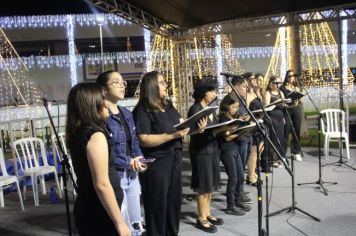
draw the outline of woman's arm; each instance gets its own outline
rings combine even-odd
[[[99,199],[101,203],[105,209],[107,213],[113,222],[120,236],[127,235],[131,235],[130,230],[124,221],[111,184],[109,179],[108,168],[108,161],[109,155],[107,142],[104,134],[100,132],[95,132],[91,137],[87,145],[87,155],[89,166],[93,180],[93,184]]]
[[[141,146],[146,147],[155,147],[175,139],[180,138],[188,134],[189,130],[189,128],[187,128],[185,129],[176,131],[172,133],[154,134],[139,134],[138,137],[139,141]]]
[[[269,91],[266,91],[264,97],[264,102],[265,106],[269,105],[270,104],[271,94]]]

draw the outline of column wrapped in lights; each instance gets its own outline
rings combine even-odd
[[[144,42],[146,58],[150,58],[151,48],[151,32],[148,30],[144,28],[143,30],[144,32]],[[151,65],[150,63],[146,63],[146,71],[151,71],[150,65]]]
[[[224,83],[223,80],[222,76],[220,76],[220,74],[222,71],[223,66],[222,63],[222,58],[221,41],[221,35],[219,34],[215,36],[215,47],[216,65],[216,72],[219,88],[223,88]]]
[[[70,73],[71,85],[72,87],[77,84],[77,78],[76,65],[76,61],[74,41],[74,31],[73,16],[71,15],[67,15],[67,22],[66,29],[68,44],[69,53],[70,69]]]

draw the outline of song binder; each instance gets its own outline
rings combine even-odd
[[[292,92],[288,93],[286,97],[289,98],[293,100],[297,100],[305,96],[306,95],[298,91],[290,91]]]
[[[174,128],[178,130],[184,129],[186,128],[190,128],[190,133],[192,133],[197,126],[197,124],[201,118],[208,116],[214,112],[220,107],[217,106],[206,106],[206,107],[184,121],[178,124],[174,125]]]

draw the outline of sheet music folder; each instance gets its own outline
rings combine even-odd
[[[237,128],[230,131],[230,134],[235,134],[240,136],[238,137],[242,137],[251,133],[254,133],[255,132],[257,127],[256,128],[256,123],[254,123],[240,127]]]
[[[225,122],[223,122],[209,126],[206,127],[205,130],[210,129],[221,128],[219,127],[227,126],[226,130],[228,130],[230,126],[240,126],[245,124],[248,123],[248,122],[241,119],[233,119]]]
[[[216,106],[206,106],[206,107],[198,112],[192,116],[188,118],[183,122],[175,125],[174,126],[175,129],[179,130],[187,128],[191,128],[191,133],[197,126],[198,121],[202,118],[208,116],[214,112],[220,107]]]
[[[293,100],[297,100],[305,96],[306,95],[302,93],[297,91],[292,91],[285,97],[290,98]]]

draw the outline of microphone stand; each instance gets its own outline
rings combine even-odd
[[[322,119],[325,124],[327,124],[326,123],[322,117],[320,112],[318,108],[311,97],[310,96],[309,92],[305,87],[302,81],[297,77],[297,79],[299,82],[302,88],[306,93],[308,97],[318,114],[318,162],[319,176],[318,180],[314,182],[310,182],[302,183],[297,184],[298,186],[312,184],[316,184],[320,186],[315,188],[319,188],[327,197],[328,193],[327,190],[324,186],[325,182],[327,184],[335,185],[338,183],[336,182],[327,182],[322,180],[322,173],[321,154],[321,125]]]
[[[296,206],[295,195],[295,185],[294,166],[294,161],[292,157],[291,160],[291,170],[286,168],[291,176],[292,184],[292,205],[288,207],[283,208],[270,214],[269,216],[273,216],[283,212],[285,211],[294,214],[296,210],[297,210],[310,217],[316,221],[320,222],[320,219],[303,210]],[[291,123],[291,120],[288,112],[287,110],[287,114]],[[281,98],[282,98],[280,89],[278,89]],[[272,144],[272,146],[276,152],[276,150],[275,147]],[[278,156],[281,158],[280,154],[278,152]],[[292,122],[291,124],[294,130],[294,128]],[[283,160],[282,159],[283,164],[285,164]],[[295,133],[294,131],[294,135],[296,135]]]
[[[256,132],[256,133],[253,138],[255,139],[256,143],[256,150],[257,157],[256,161],[257,173],[257,184],[256,189],[257,187],[258,217],[258,228],[259,236],[265,235],[268,236],[269,234],[269,217],[266,217],[266,230],[263,229],[262,226],[263,204],[262,199],[263,201],[263,196],[262,189],[263,181],[261,178],[261,169],[259,143],[260,145],[259,138],[260,132]],[[265,115],[267,116],[267,114],[264,109],[262,102],[260,99],[254,86],[251,82],[250,84],[252,87],[258,101]],[[268,186],[268,174],[267,172],[265,176],[266,178],[266,186]],[[268,212],[268,205],[266,205],[266,212]],[[267,165],[266,170],[268,170],[268,164],[265,164]],[[266,194],[266,200],[268,197],[267,192]],[[268,161],[266,157],[265,160],[268,163]],[[265,191],[268,191],[267,187]],[[265,155],[267,155],[266,152]],[[246,83],[246,78],[245,81]],[[267,134],[267,129],[266,132]]]
[[[338,161],[322,165],[325,166],[333,165],[340,166],[345,165],[347,167],[351,168],[352,170],[356,170],[354,167],[348,164],[347,165],[347,161],[344,161],[342,157],[342,151],[343,147],[342,142],[342,130],[340,126],[340,156]],[[338,88],[331,85],[330,87],[331,87],[336,90],[339,91],[340,97],[340,98],[344,96],[345,95],[350,96],[345,93],[345,92]],[[343,100],[342,103],[342,109],[340,110],[343,110]],[[340,115],[340,124],[341,122],[341,113]],[[326,122],[323,123],[326,124]]]
[[[287,164],[283,159],[281,155],[270,139],[267,132],[266,131],[266,127],[258,121],[251,111],[248,108],[246,103],[245,102],[236,90],[229,79],[229,78],[235,76],[233,75],[228,74],[224,73],[221,73],[221,75],[225,76],[227,83],[231,88],[235,95],[236,95],[240,102],[246,110],[250,116],[252,120],[256,123],[256,126],[258,130],[264,137],[277,154],[277,155],[284,165],[286,169],[289,173],[292,177],[293,176],[293,172],[290,169]],[[259,236],[264,235],[264,231],[263,230],[259,228]],[[259,222],[262,222],[262,220],[259,220]],[[261,203],[258,204],[262,204],[262,201]],[[261,226],[260,223],[259,226]]]
[[[68,232],[69,236],[72,236],[72,230],[70,216],[69,203],[68,194],[67,183],[66,172],[66,168],[68,169],[69,175],[73,183],[74,188],[77,192],[78,190],[74,180],[70,167],[68,158],[64,151],[64,149],[60,140],[57,132],[51,115],[48,106],[47,99],[43,98],[43,104],[45,108],[52,127],[55,134],[58,145],[62,158],[61,162],[62,172],[62,177],[64,185],[65,202],[66,208],[66,212],[67,222]],[[55,156],[52,158],[56,158]]]

